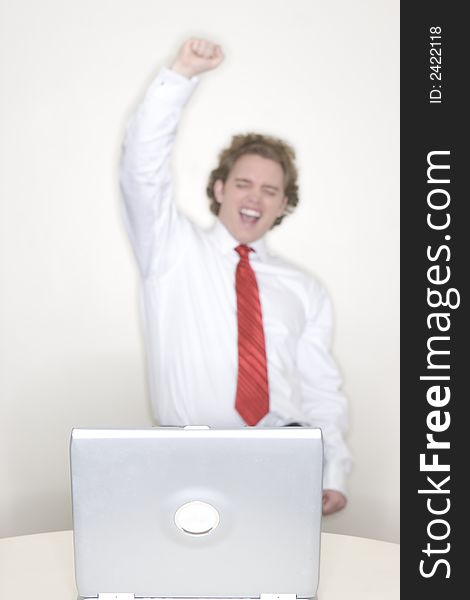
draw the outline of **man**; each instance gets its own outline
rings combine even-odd
[[[197,84],[197,76],[220,65],[224,57],[219,46],[208,41],[192,39],[184,43],[170,69],[163,69],[154,81],[128,127],[121,164],[121,186],[126,210],[128,231],[143,279],[144,316],[150,372],[150,388],[155,416],[161,425],[206,424],[212,426],[245,426],[313,425],[323,428],[325,455],[323,512],[330,515],[346,505],[345,479],[352,459],[342,437],[346,423],[346,400],[339,390],[340,378],[329,352],[331,329],[331,307],[326,293],[316,280],[267,252],[263,236],[297,204],[297,175],[292,148],[280,140],[255,134],[235,136],[230,147],[221,153],[219,166],[211,174],[207,191],[218,221],[210,232],[203,232],[175,209],[170,172],[170,155],[182,109]]]

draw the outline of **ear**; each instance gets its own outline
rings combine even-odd
[[[285,196],[282,201],[281,206],[279,210],[278,217],[283,216],[285,213],[286,207],[288,203],[288,198],[289,197]]]
[[[224,183],[222,180],[218,179],[219,180],[216,180],[213,186],[213,190],[216,201],[220,204],[222,203],[223,199]]]

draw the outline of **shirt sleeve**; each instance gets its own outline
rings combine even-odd
[[[141,272],[144,278],[166,272],[182,251],[182,241],[185,221],[178,213],[174,202],[170,168],[171,152],[182,110],[197,84],[197,78],[188,79],[164,67],[160,72],[147,91],[143,100],[127,126],[120,164],[120,183],[125,212],[125,225]]]
[[[301,377],[302,411],[309,425],[321,428],[324,442],[324,462],[323,489],[335,489],[346,495],[346,478],[351,469],[352,463],[351,455],[344,439],[348,424],[347,399],[341,390],[342,380],[330,351],[332,334],[332,306],[327,292],[314,281],[310,289],[308,321],[299,343],[297,359]]]

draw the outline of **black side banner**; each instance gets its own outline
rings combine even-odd
[[[470,441],[469,423],[465,420],[464,411],[469,401],[466,378],[470,376],[470,353],[468,349],[468,292],[470,241],[469,195],[464,182],[470,170],[468,148],[468,109],[464,90],[468,77],[468,21],[464,18],[462,3],[427,1],[401,4],[401,381],[401,598],[443,600],[465,596],[468,568],[464,563],[467,553],[466,545],[469,496],[466,492]]]

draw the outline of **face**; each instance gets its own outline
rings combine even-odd
[[[258,155],[248,154],[240,157],[233,166],[225,183],[219,180],[214,183],[214,194],[220,205],[218,217],[234,238],[241,243],[248,244],[261,238],[272,226],[275,220],[283,214],[287,203],[287,198],[284,193],[284,174],[281,166],[273,160],[264,158]]]

